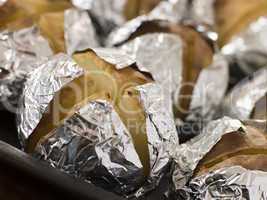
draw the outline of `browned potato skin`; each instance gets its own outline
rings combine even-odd
[[[266,96],[264,96],[258,101],[257,101],[251,116],[251,119],[260,120],[267,120],[267,94],[264,95]]]
[[[267,15],[267,0],[216,0],[214,7],[215,7],[215,14],[216,28],[219,34],[219,40],[218,42],[221,47],[225,45],[233,36],[237,34],[243,30],[251,23],[261,16]]]
[[[142,110],[138,98],[129,91],[131,87],[143,84],[152,81],[134,69],[130,67],[120,70],[116,70],[114,66],[97,57],[93,51],[88,51],[74,55],[74,58],[81,67],[83,67],[86,71],[85,75],[75,79],[64,87],[57,93],[55,95],[52,101],[49,105],[49,112],[45,113],[37,127],[28,140],[26,151],[30,153],[33,152],[36,146],[40,140],[47,135],[54,129],[67,117],[73,113],[76,107],[87,99],[102,99],[103,97],[112,103],[131,134],[138,154],[144,167],[144,172],[147,176],[149,172],[149,157],[146,134],[145,129],[142,129],[145,120],[145,116]],[[74,84],[76,93],[74,93],[72,87]],[[80,95],[75,95],[79,89]]]
[[[28,27],[32,25],[37,22],[40,16],[41,15],[47,12],[52,12],[61,11],[71,7],[71,3],[66,0],[13,0],[9,0],[2,6],[0,6],[0,30],[3,29],[17,30],[23,28]]]
[[[184,65],[183,74],[183,83],[196,83],[199,74],[202,69],[210,65],[212,61],[213,57],[213,50],[206,40],[197,32],[192,28],[188,26],[182,25],[178,25],[170,23],[166,21],[158,21],[148,21],[144,23],[132,34],[128,40],[123,42],[122,44],[139,36],[150,33],[154,33],[159,32],[176,34],[180,36],[183,42],[183,61]],[[187,115],[191,99],[189,98],[179,98],[179,109],[175,109],[176,113],[175,113],[178,117],[183,118]],[[181,90],[181,95],[191,96],[193,89],[192,84],[185,86],[184,84]]]
[[[161,0],[128,0],[125,6],[124,11],[124,15],[127,20],[133,19],[134,18],[140,15],[146,14],[150,12],[154,7],[156,7],[160,1]]]
[[[219,169],[223,167],[228,167],[236,165],[239,165],[247,169],[254,170],[260,170],[267,171],[267,140],[266,133],[264,131],[251,126],[247,126],[248,134],[237,133],[229,133],[223,136],[222,138],[212,149],[201,161],[196,169],[195,176],[198,176],[211,171]]]
[[[49,13],[42,14],[38,22],[38,26],[41,33],[49,42],[50,46],[54,52],[54,53],[65,52],[66,52],[65,42],[64,35],[64,12],[53,12]]]

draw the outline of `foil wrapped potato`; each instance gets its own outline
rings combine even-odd
[[[79,65],[84,68],[85,74],[66,85],[59,91],[58,91],[49,105],[50,113],[45,113],[37,127],[28,140],[26,148],[28,152],[33,152],[41,138],[42,138],[48,134],[59,125],[59,123],[67,117],[71,115],[77,106],[87,99],[93,100],[102,98],[106,99],[112,103],[131,133],[138,152],[141,158],[145,170],[145,174],[148,175],[148,166],[149,160],[146,135],[143,131],[144,115],[140,106],[140,104],[134,93],[129,88],[142,84],[150,82],[151,80],[139,72],[129,67],[122,70],[116,70],[115,67],[99,58],[94,52],[90,51],[81,53],[74,55],[74,58]],[[80,93],[76,94],[78,90]]]
[[[202,35],[195,30],[191,27],[184,25],[179,25],[162,20],[148,20],[143,22],[136,30],[131,33],[129,37],[124,40],[121,40],[120,43],[114,44],[112,45],[118,46],[122,45],[142,35],[154,33],[170,33],[179,36],[182,40],[182,53],[183,51],[182,60],[183,65],[182,84],[178,105],[178,106],[175,110],[177,116],[184,118],[188,113],[190,103],[190,99],[192,95],[193,89],[194,86],[202,69],[206,68],[212,63],[213,59],[213,53],[214,53],[212,48]]]
[[[239,131],[230,133],[224,135],[221,139],[211,150],[199,163],[194,176],[198,176],[208,172],[216,170],[221,168],[234,166],[238,165],[250,170],[257,170],[266,171],[267,161],[267,151],[266,147],[267,141],[266,132],[251,126],[247,126],[247,133],[237,132]]]

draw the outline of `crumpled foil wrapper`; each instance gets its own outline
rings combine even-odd
[[[231,41],[222,48],[222,53],[229,56],[230,58],[235,59],[238,64],[245,73],[250,74],[260,68],[267,65],[267,41],[267,17],[259,17],[256,21],[252,23],[242,32],[232,38]]]
[[[175,161],[173,176],[173,181],[175,190],[181,189],[188,182],[192,175],[199,162],[214,146],[221,139],[224,134],[234,132],[240,130],[245,130],[244,125],[238,120],[233,119],[228,117],[223,117],[223,118],[209,122],[204,128],[201,133],[187,142],[178,146],[173,153],[173,157]]]
[[[130,66],[136,63],[136,60],[131,55],[126,53],[125,51],[113,48],[103,48],[99,47],[101,48],[96,48],[90,49],[95,52],[97,56],[98,56],[107,62],[115,66],[117,70],[118,69],[122,69]]]
[[[137,66],[140,71],[150,73],[154,80],[164,89],[165,95],[169,100],[166,105],[169,111],[173,113],[173,108],[179,101],[179,95],[182,78],[183,64],[183,44],[181,38],[177,35],[165,33],[154,33],[150,34],[146,34],[138,37],[124,44],[118,48],[123,51],[135,60]],[[222,54],[215,54],[211,65],[201,71],[196,84],[194,88],[191,102],[189,115],[187,118],[190,122],[195,121],[203,121],[207,122],[211,120],[216,113],[219,105],[223,99],[228,86],[229,74],[229,69],[227,60]]]
[[[70,174],[108,189],[120,194],[126,194],[134,190],[142,181],[143,177],[142,164],[135,150],[130,134],[111,104],[105,101],[98,100],[90,102],[85,106],[80,109],[71,117],[65,120],[63,124],[53,131],[45,138],[39,144],[35,150],[35,154],[42,159],[48,161],[52,166],[60,169]]]
[[[48,41],[43,38],[36,27],[29,27],[31,28],[22,29],[18,31],[12,32],[6,31],[0,32],[0,96],[2,105],[4,108],[14,112],[21,94],[23,86],[29,73],[37,67],[35,63],[42,59],[52,55],[52,51],[49,46]]]
[[[212,26],[215,24],[214,13],[214,6],[215,0],[204,0],[206,1],[200,0],[193,0],[191,5],[190,12],[190,19],[199,24],[206,24]]]
[[[164,20],[169,21],[175,23],[179,23],[185,16],[188,4],[187,0],[170,0],[168,1],[163,1],[149,13],[147,15],[143,15],[135,18],[125,23],[125,24],[111,32],[108,37],[106,41],[106,45],[109,46],[116,46],[121,44],[125,41],[129,39],[130,35],[138,29],[144,22],[149,21],[160,20]]]
[[[162,1],[146,16],[151,19],[157,19],[166,20],[170,21],[174,23],[178,23],[184,19],[187,15],[188,7],[189,5],[188,0],[170,0],[166,1]]]
[[[72,8],[74,9],[69,9],[64,12],[64,37],[68,55],[71,55],[77,51],[81,51],[85,50],[89,48],[92,48],[100,46],[100,45],[97,38],[95,28],[91,19],[88,12],[82,10],[76,9]]]
[[[124,51],[136,60],[136,64],[139,70],[143,72],[147,72],[151,74],[153,78],[162,88],[168,100],[165,106],[172,114],[172,109],[176,102],[178,102],[178,97],[180,89],[180,85],[182,78],[183,61],[182,56],[183,52],[182,41],[179,36],[173,34],[161,33],[155,33],[153,34],[147,34],[139,37],[123,45],[118,48]]]
[[[140,94],[140,101],[145,112],[146,118],[146,130],[147,134],[149,151],[150,159],[150,175],[146,185],[138,190],[135,194],[136,197],[140,197],[147,192],[156,188],[156,187],[160,182],[161,178],[165,175],[166,171],[165,170],[171,160],[171,155],[174,150],[179,144],[178,134],[177,133],[174,120],[171,112],[166,111],[166,105],[168,102],[163,90],[159,85],[152,83],[148,84],[142,85],[136,88]]]
[[[214,54],[213,60],[212,64],[208,67],[203,69],[200,73],[194,88],[190,105],[189,113],[190,113],[187,119],[191,121],[204,120],[206,123],[213,119],[216,114],[217,116],[218,108],[223,99],[227,89],[229,80],[229,68],[227,60],[224,56],[218,53],[219,54]]]
[[[127,0],[71,0],[72,4],[78,8],[84,10],[88,10],[92,16],[96,19],[96,21],[100,26],[103,32],[109,33],[113,28],[121,25],[126,22],[126,20],[124,16],[125,6],[127,2]]]
[[[204,200],[221,199],[227,199],[244,200],[242,199],[251,200],[262,200],[267,199],[267,173],[262,171],[252,170],[248,170],[240,166],[231,166],[233,167],[222,168],[193,179],[189,182],[188,186],[180,190],[177,193],[176,199],[180,200],[200,199]]]
[[[61,89],[65,85],[74,79],[78,77],[83,74],[83,69],[79,67],[70,57],[64,54],[58,54],[45,61],[38,64],[38,68],[34,71],[33,71],[25,84],[25,86],[20,103],[17,114],[17,118],[19,137],[23,146],[27,138],[31,135],[33,131],[37,126],[41,119],[42,115],[46,110],[50,102],[53,98],[55,93]]]
[[[135,150],[130,136],[127,130],[111,105],[106,102],[94,101],[90,102],[84,107],[76,111],[74,115],[64,121],[64,123],[40,141],[36,150],[36,155],[47,161],[53,166],[61,169],[73,175],[94,183],[114,192],[121,194],[135,196],[141,196],[157,186],[171,160],[170,152],[179,144],[174,121],[171,114],[165,110],[166,100],[161,88],[155,84],[147,84],[135,88],[139,91],[140,97],[140,101],[143,106],[146,117],[146,126],[151,166],[150,175],[144,187],[140,187],[143,180],[142,166]],[[41,65],[38,69],[34,71],[26,84],[18,116],[19,132],[20,137],[23,142],[29,137],[38,124],[49,103],[52,99],[55,93],[60,90],[63,86],[72,80],[83,74],[83,70],[76,65],[69,57],[63,54],[59,54]],[[121,54],[113,49],[104,49],[99,48],[93,50],[97,55],[101,55],[101,58],[114,65],[123,68],[129,64],[133,64],[136,62],[131,58],[127,59]],[[116,53],[112,56],[113,50]]]
[[[249,77],[243,80],[236,85],[225,98],[225,99],[222,106],[223,115],[225,115],[243,120],[245,120],[249,119],[254,107],[255,107],[256,102],[264,96],[267,92],[267,67],[266,67],[259,70],[253,74]]]
[[[122,195],[129,195],[139,188],[143,180],[143,176],[142,165],[137,154],[130,134],[111,104],[102,100],[90,101],[84,106],[76,111],[74,115],[64,121],[61,125],[40,141],[35,151],[35,155],[44,160],[48,161],[52,166],[60,169],[70,174]],[[173,119],[170,113],[165,111],[165,104],[164,97],[160,88],[154,84],[146,84],[136,88],[140,93],[140,101],[144,109],[146,117],[146,126],[149,149],[151,169],[148,184],[137,191],[133,195],[138,197],[144,194],[149,190],[156,187],[171,160],[170,153],[179,143]]]

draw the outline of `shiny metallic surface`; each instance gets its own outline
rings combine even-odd
[[[182,40],[178,36],[173,34],[159,33],[152,34],[147,34],[139,37],[123,45],[118,48],[124,51],[136,60],[136,64],[139,70],[141,71],[150,73],[155,81],[162,87],[165,94],[168,98],[169,102],[166,102],[166,107],[171,112],[173,105],[177,102],[182,76],[183,63],[182,56],[183,53],[182,48]]]
[[[243,120],[249,119],[255,105],[257,101],[267,93],[267,67],[266,67],[259,70],[244,80],[243,80],[235,86],[225,98],[224,102],[223,103],[222,110],[224,111],[224,115],[230,116],[236,118]]]
[[[158,6],[154,8],[151,12],[146,15],[139,16],[127,22],[118,28],[111,32],[106,41],[106,45],[109,46],[114,46],[120,44],[128,39],[132,33],[136,31],[142,24],[143,23],[147,21],[160,20],[166,20],[174,23],[178,23],[182,20],[185,15],[187,6],[187,0],[172,0],[168,1],[164,1],[160,2]]]
[[[182,19],[186,17],[187,13],[188,5],[188,0],[170,0],[166,1],[161,1],[148,15],[149,18],[152,19],[156,19],[167,20],[174,23],[179,23]]]
[[[94,48],[90,50],[94,51],[100,58],[113,65],[118,69],[122,69],[127,67],[135,63],[136,62],[133,56],[129,54],[128,55],[125,51],[113,48]]]
[[[193,0],[190,12],[190,18],[195,22],[199,24],[203,24],[203,23],[208,25],[213,26],[215,22],[214,15],[214,10],[213,6],[215,2],[215,0],[204,0],[206,1],[200,0]]]
[[[4,108],[9,110],[13,113],[17,105],[20,96],[22,92],[22,88],[29,73],[37,67],[35,63],[42,59],[52,55],[52,51],[49,46],[48,41],[43,38],[36,27],[32,27],[13,32],[5,31],[0,33],[0,93],[1,103]]]
[[[222,49],[223,54],[230,56],[235,58],[242,69],[248,74],[255,71],[257,68],[267,65],[267,17],[259,17],[256,21],[252,23],[243,31],[237,35],[233,37],[229,43],[225,45]]]
[[[228,117],[225,117],[220,119],[209,122],[204,128],[201,133],[189,141],[177,147],[174,152],[175,168],[173,174],[173,182],[176,190],[180,189],[185,186],[185,185],[190,179],[196,167],[199,162],[212,148],[221,138],[224,134],[233,132],[239,130],[246,130],[242,123],[238,120],[233,119]]]
[[[33,71],[25,84],[25,86],[17,113],[17,119],[19,136],[23,145],[25,140],[30,136],[40,121],[44,112],[46,111],[48,105],[53,98],[54,94],[62,88],[66,84],[73,80],[75,78],[83,74],[83,69],[78,66],[69,56],[63,54],[59,54],[54,56],[43,62],[38,63],[38,68],[34,71]]]
[[[206,174],[199,177],[193,179],[189,182],[188,186],[182,189],[177,192],[177,199],[181,199],[186,200],[195,199],[210,200],[217,199],[250,200],[262,200],[267,199],[267,172],[246,169],[240,166],[231,166],[233,167],[222,168],[218,170],[210,172]]]
[[[190,120],[196,121],[197,119],[204,120],[207,122],[211,120],[216,113],[219,106],[223,99],[226,92],[228,86],[229,76],[229,70],[228,63],[226,59],[223,55],[219,54],[215,54],[213,58],[212,64],[208,67],[203,69],[200,73],[194,88],[190,105]]]
[[[47,161],[53,166],[60,169],[70,174],[107,189],[120,194],[126,194],[133,191],[141,184],[143,177],[142,165],[136,152],[129,132],[110,103],[100,100],[88,102],[84,107],[77,110],[75,114],[69,118],[64,120],[63,124],[53,131],[45,138],[40,142],[35,151],[35,155]]]
[[[146,117],[146,129],[148,141],[150,158],[150,175],[148,179],[148,184],[143,187],[137,191],[135,195],[138,197],[144,194],[149,190],[156,188],[156,187],[166,172],[166,168],[171,161],[172,160],[171,153],[179,144],[178,134],[177,133],[172,113],[166,110],[166,105],[168,100],[165,95],[162,88],[156,84],[151,83],[143,85],[136,87],[140,94],[140,101],[144,110]]]
[[[74,53],[78,51],[82,51],[88,48],[92,48],[97,47],[99,46],[98,39],[96,36],[95,28],[90,17],[88,12],[76,9],[72,8],[74,9],[69,9],[65,11],[64,16],[64,32],[65,42],[67,50],[68,55],[72,55]]]
[[[240,34],[233,37],[230,42],[223,47],[222,52],[225,54],[229,54],[238,53],[246,51],[255,51],[266,52],[267,50],[267,46],[266,42],[267,38],[267,17],[260,17],[259,19],[249,25],[246,30],[240,33]]]
[[[124,10],[127,0],[72,0],[72,4],[78,8],[81,9],[85,10],[89,10],[99,21],[101,25],[108,25],[113,24],[117,26],[122,25],[125,21],[126,20],[124,16]]]
[[[60,126],[40,141],[35,151],[35,156],[50,163],[51,166],[58,168],[65,172],[93,183],[106,189],[125,196],[130,195],[141,196],[152,189],[156,187],[163,176],[166,172],[166,168],[170,163],[172,158],[171,153],[179,144],[175,125],[171,113],[165,111],[166,100],[161,88],[157,85],[152,83],[136,87],[140,95],[140,101],[145,113],[146,119],[146,130],[147,134],[151,169],[149,177],[144,186],[140,188],[144,179],[143,174],[143,167],[137,154],[130,134],[113,107],[109,102],[103,100],[89,101],[86,105],[76,109],[75,114],[64,120]]]

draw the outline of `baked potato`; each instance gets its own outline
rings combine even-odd
[[[40,122],[27,141],[26,148],[27,152],[32,153],[41,139],[46,136],[62,122],[66,118],[71,116],[83,102],[88,102],[89,100],[104,99],[112,103],[115,109],[131,134],[137,152],[144,167],[144,174],[148,176],[150,167],[149,162],[149,154],[145,130],[143,125],[145,122],[145,116],[139,101],[138,95],[136,90],[130,89],[135,86],[150,82],[150,78],[137,71],[133,67],[128,67],[118,71],[114,66],[106,62],[95,54],[93,51],[87,51],[73,55],[75,61],[85,70],[85,74],[77,78],[63,87],[60,91],[55,94],[53,100],[49,103],[48,111],[42,117]]]
[[[256,128],[252,126],[247,126],[247,133],[239,132],[234,132],[225,134],[222,138],[200,162],[195,172],[195,176],[198,176],[210,171],[213,171],[224,167],[228,167],[238,165],[251,170],[258,170],[267,171],[267,133],[262,130]]]
[[[162,32],[163,33],[170,33],[178,35],[182,39],[183,45],[183,65],[184,63],[183,72],[183,84],[181,88],[178,106],[174,109],[176,116],[183,118],[188,114],[191,99],[190,99],[193,89],[193,87],[197,80],[199,74],[203,68],[208,67],[212,63],[213,57],[213,49],[201,34],[196,31],[192,27],[184,25],[177,25],[166,21],[156,20],[151,21],[146,21],[141,24],[137,29],[137,30],[132,33],[128,39],[119,44],[116,44],[117,47],[137,37],[145,34]]]

